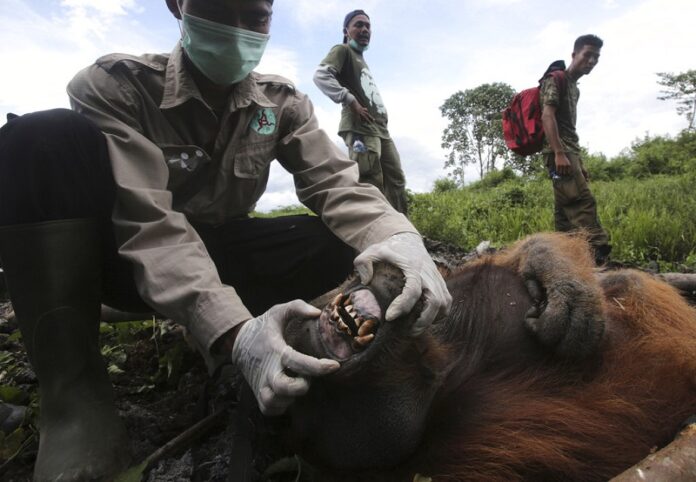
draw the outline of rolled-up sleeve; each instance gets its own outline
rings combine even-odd
[[[69,84],[68,91],[73,109],[94,121],[105,134],[117,188],[117,195],[112,217],[120,254],[134,265],[135,284],[142,298],[160,313],[187,327],[202,348],[208,350],[218,337],[236,325],[252,317],[232,287],[223,285],[202,241],[184,215],[172,209],[172,194],[167,188],[169,173],[161,149],[144,135],[137,94],[128,83],[119,80],[118,73],[108,72],[97,64],[80,72]]]

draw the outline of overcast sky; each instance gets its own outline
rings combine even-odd
[[[686,119],[677,115],[674,103],[656,100],[660,90],[655,72],[680,72],[696,68],[696,36],[692,22],[696,19],[696,0],[587,0],[583,2],[563,0],[371,0],[275,0],[270,43],[259,71],[287,76],[314,101],[321,126],[335,138],[341,109],[321,94],[311,80],[315,68],[333,44],[340,42],[343,15],[354,8],[362,8],[370,15],[373,27],[372,43],[365,56],[390,114],[390,132],[400,150],[408,188],[416,192],[430,191],[435,180],[444,176],[445,153],[440,147],[440,137],[445,125],[438,108],[450,94],[491,82],[506,82],[518,91],[533,85],[551,61],[562,58],[569,62],[574,38],[591,32],[605,39],[600,62],[591,75],[581,79],[578,129],[582,144],[591,151],[613,156],[647,133],[676,135],[686,124]],[[75,73],[105,53],[171,52],[180,35],[176,21],[167,10],[165,0],[0,0],[0,126],[7,112],[22,113],[68,105],[64,87]],[[269,187],[258,207],[263,210],[297,203],[290,179],[275,162]],[[472,168],[468,180],[477,178]]]

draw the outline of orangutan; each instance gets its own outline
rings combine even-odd
[[[465,265],[446,275],[454,304],[448,317],[436,321],[422,336],[410,336],[410,325],[417,316],[417,309],[407,318],[384,322],[384,311],[404,283],[397,269],[379,264],[368,287],[355,278],[318,301],[324,308],[320,319],[288,325],[285,338],[297,349],[311,355],[336,359],[343,365],[337,373],[313,381],[309,393],[291,407],[289,438],[298,454],[319,471],[320,481],[413,481],[416,473],[436,481],[604,481],[624,470],[670,440],[687,417],[696,413],[696,313],[670,285],[635,270],[596,271],[586,241],[563,234],[541,234],[524,239],[508,249]]]

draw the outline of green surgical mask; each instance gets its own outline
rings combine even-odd
[[[192,16],[187,14],[183,14],[183,25],[182,46],[195,67],[216,85],[227,86],[240,82],[259,64],[270,36]]]
[[[369,45],[363,46],[357,43],[354,39],[350,38],[349,39],[349,46],[358,52],[363,52],[368,49]]]

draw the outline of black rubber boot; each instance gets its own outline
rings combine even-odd
[[[0,253],[12,302],[29,358],[39,381],[40,397],[40,432],[39,449],[34,470],[34,481],[50,481],[107,480],[127,467],[130,460],[127,434],[114,405],[113,391],[98,344],[101,289],[101,243],[97,222],[87,219],[75,219],[4,227],[0,228]]]

